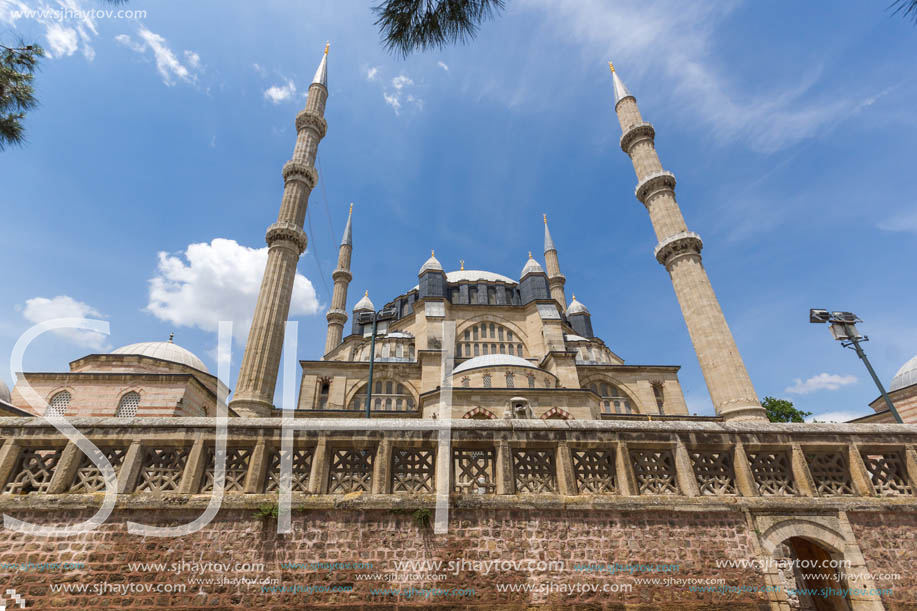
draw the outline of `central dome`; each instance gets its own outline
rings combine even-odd
[[[202,360],[190,351],[170,341],[162,341],[158,342],[144,342],[127,345],[116,349],[110,354],[133,355],[139,355],[182,364],[199,370],[205,373],[210,373]]]
[[[900,368],[892,380],[889,386],[890,391],[898,390],[912,385],[917,384],[917,356],[914,356]]]
[[[479,270],[461,270],[457,271],[449,272],[445,275],[448,283],[456,283],[465,281],[504,282],[510,284],[516,284],[516,281],[502,275],[491,272]]]
[[[511,366],[539,369],[529,361],[520,357],[503,354],[496,354],[494,355],[483,355],[472,358],[458,365],[453,371],[453,375],[468,370],[484,367],[503,366]]]

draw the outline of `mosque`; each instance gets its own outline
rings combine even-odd
[[[627,419],[708,419],[689,415],[678,379],[677,364],[629,364],[593,332],[590,310],[571,293],[569,303],[558,250],[544,216],[543,264],[530,254],[517,275],[465,269],[446,271],[433,252],[419,268],[415,285],[377,307],[366,293],[347,311],[354,241],[352,206],[338,253],[323,359],[303,362],[296,417],[350,418],[414,418],[492,419],[513,418],[580,420]],[[615,108],[622,128],[621,147],[633,163],[638,182],[634,195],[646,207],[658,240],[654,254],[670,276],[717,413],[714,420],[765,421],[765,416],[701,261],[701,237],[688,229],[675,198],[675,176],[661,165],[654,146],[654,128],[642,119],[635,99],[611,65]],[[215,416],[220,398],[230,393],[197,356],[170,340],[134,343],[105,354],[89,354],[70,363],[68,372],[25,372],[11,393],[0,380],[0,415],[31,415],[37,412],[23,397],[20,381],[25,378],[46,404],[46,412],[72,416],[119,417]],[[327,130],[324,113],[327,96],[327,47],[309,89],[305,108],[296,117],[297,138],[291,159],[283,166],[284,190],[277,221],[267,229],[268,259],[229,414],[238,417],[275,417],[283,413],[273,402],[296,265],[308,242],[303,227],[309,196],[318,179],[314,164],[318,147]],[[891,396],[906,422],[917,422],[917,360],[915,356],[900,369],[890,384]],[[877,412],[857,422],[892,422],[892,418],[879,398],[871,404]]]

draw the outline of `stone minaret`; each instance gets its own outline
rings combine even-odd
[[[269,227],[266,234],[266,241],[269,247],[268,258],[238,378],[234,397],[229,406],[241,416],[258,417],[270,415],[281,356],[285,324],[288,315],[298,259],[306,248],[307,238],[303,228],[309,196],[319,177],[314,167],[318,144],[326,133],[327,125],[323,116],[327,97],[327,61],[328,45],[309,88],[305,109],[296,116],[297,139],[292,158],[283,166],[284,191],[277,222]]]
[[[328,327],[324,354],[327,354],[341,343],[343,335],[343,329],[348,317],[346,311],[347,290],[352,277],[350,270],[352,249],[352,216],[353,204],[351,204],[347,222],[339,249],[337,266],[332,275],[334,285],[331,306],[326,315]]]
[[[647,208],[658,240],[655,250],[656,259],[669,273],[712,400],[717,413],[729,420],[766,420],[765,412],[760,403],[702,263],[701,250],[703,245],[699,235],[688,230],[675,197],[675,176],[663,169],[654,146],[654,127],[642,119],[636,101],[615,72],[613,65],[609,63],[612,73],[616,112],[623,132],[620,142],[621,147],[631,158],[638,180],[635,195]]]
[[[557,251],[553,242],[548,226],[545,213],[543,217],[545,229],[544,236],[544,253],[547,273],[551,296],[560,306],[563,312],[566,308],[566,302],[564,289],[565,283],[565,277],[560,271]]]

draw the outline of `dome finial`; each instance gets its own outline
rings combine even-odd
[[[464,259],[460,260],[460,271],[464,271]]]
[[[545,225],[547,224],[546,213],[544,213],[543,216],[543,221]]]
[[[435,257],[435,249],[431,249],[431,257]]]
[[[324,51],[324,55],[327,55],[330,47],[330,42],[326,42],[325,50]]]
[[[368,290],[366,290],[364,294],[365,297],[368,297]]]
[[[170,332],[169,339],[169,343],[173,343],[174,336],[174,332]]]
[[[352,214],[354,204],[351,201],[349,209],[349,213]]]

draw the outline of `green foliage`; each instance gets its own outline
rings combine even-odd
[[[269,502],[259,505],[255,512],[255,517],[259,519],[277,518],[279,514],[279,508],[278,504]]]
[[[26,112],[37,105],[32,84],[34,72],[37,67],[38,59],[44,55],[44,50],[39,46],[19,42],[18,46],[10,47],[0,44],[0,151],[11,145],[21,145],[24,140],[24,131],[23,122]]]
[[[384,46],[390,51],[397,52],[406,58],[412,51],[440,48],[448,44],[467,41],[475,36],[479,25],[502,11],[506,0],[384,0],[373,8]]]
[[[768,419],[772,422],[795,422],[800,423],[805,422],[805,417],[811,415],[811,412],[802,411],[794,407],[793,402],[768,396],[761,401],[761,405],[765,408]]]
[[[425,508],[421,508],[414,511],[412,515],[414,519],[416,524],[421,528],[429,528],[431,523],[432,513],[429,509]]]

